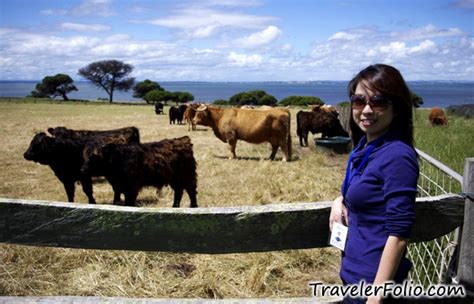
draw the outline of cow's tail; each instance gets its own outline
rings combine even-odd
[[[289,112],[288,119],[287,136],[287,146],[288,156],[288,160],[291,160],[292,153],[292,149],[291,132],[291,115]]]

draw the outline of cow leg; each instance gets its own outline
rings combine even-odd
[[[276,154],[279,146],[278,144],[271,144],[272,148],[272,150],[271,154],[269,158],[270,160],[274,160]]]
[[[113,204],[116,205],[120,205],[120,201],[121,201],[120,199],[121,193],[118,189],[114,188],[113,189],[114,193]]]
[[[196,199],[197,193],[195,185],[194,187],[188,187],[186,190],[190,199],[190,206],[191,208],[195,208],[198,207],[197,202],[197,197]]]
[[[280,146],[284,155],[283,160],[284,162],[289,161],[289,153],[287,144],[288,144],[286,140],[280,140],[279,146]]]
[[[125,193],[124,192],[125,198],[125,206],[135,206],[137,197],[138,196],[138,192],[134,191],[130,191]]]
[[[81,181],[82,188],[89,200],[89,204],[96,204],[96,202],[93,196],[93,191],[92,182],[90,178],[83,178]]]
[[[175,187],[173,188],[174,192],[174,200],[173,207],[176,208],[180,207],[180,203],[182,198],[183,192],[184,189],[180,186],[179,187]]]
[[[68,198],[68,202],[74,202],[75,188],[74,180],[73,182],[69,181],[67,182],[63,182],[64,187]]]
[[[231,155],[230,159],[235,159],[236,157],[236,152],[235,154],[237,141],[236,139],[230,139],[228,140],[229,146],[229,150],[230,148]]]
[[[304,146],[308,146],[308,136],[309,132],[305,132],[307,131],[303,132],[303,144]]]

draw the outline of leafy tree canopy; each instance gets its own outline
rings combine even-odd
[[[73,81],[69,75],[63,74],[57,74],[54,76],[47,76],[43,78],[42,82],[37,84],[35,90],[31,92],[32,96],[41,98],[48,97],[53,98],[57,96],[61,96],[65,100],[69,100],[67,94],[73,91],[78,91],[77,87],[73,83]]]
[[[172,93],[173,96],[173,100],[177,103],[184,103],[195,100],[194,99],[194,97],[191,93],[178,91]]]
[[[134,93],[133,97],[138,98],[144,98],[147,93],[153,90],[164,91],[164,89],[156,82],[146,79],[145,81],[139,82],[135,85],[133,89]]]
[[[155,89],[157,90],[152,90],[148,92],[147,92],[143,98],[147,103],[150,103],[165,102],[166,105],[168,100],[173,100],[173,95],[171,92]]]
[[[222,99],[218,99],[214,101],[213,104],[216,105],[222,106],[226,106],[230,105],[229,101],[227,100]]]
[[[261,90],[255,90],[253,91],[243,92],[236,94],[229,99],[229,103],[236,106],[249,105],[272,105],[270,106],[276,105],[277,101],[275,97]]]
[[[109,96],[109,102],[113,103],[113,94],[115,90],[128,91],[135,84],[135,79],[131,77],[127,77],[133,70],[133,66],[117,60],[105,60],[92,63],[78,70],[78,74],[87,79],[94,85],[105,90]]]
[[[298,106],[319,105],[324,105],[324,103],[319,97],[311,96],[290,96],[285,98],[279,102],[279,105],[284,106],[290,106],[288,105],[294,106]]]
[[[412,102],[415,108],[419,108],[423,103],[423,98],[417,95],[416,93],[412,92],[411,91],[411,96]]]

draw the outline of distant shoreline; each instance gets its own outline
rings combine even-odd
[[[227,100],[234,95],[241,92],[257,90],[262,90],[273,96],[279,101],[290,96],[317,96],[327,104],[333,105],[347,100],[347,81],[306,81],[302,82],[294,81],[284,81],[278,82],[274,81],[262,82],[197,82],[187,81],[171,82],[159,82],[162,87],[168,91],[174,92],[179,91],[191,93],[194,97],[194,101],[199,102],[211,103],[219,99]],[[432,107],[436,106],[445,108],[451,105],[474,104],[474,82],[448,81],[407,81],[408,85],[413,92],[424,99],[422,107]],[[0,80],[0,97],[27,97],[34,89],[38,81],[28,80]],[[97,100],[109,97],[105,91],[96,87],[86,80],[73,82],[79,90],[68,94],[69,99]],[[133,90],[127,92],[119,91],[114,92],[114,101],[138,102],[142,99],[133,98]]]

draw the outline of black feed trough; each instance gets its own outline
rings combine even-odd
[[[352,138],[348,137],[336,136],[338,137],[319,138],[315,139],[315,142],[316,148],[320,148],[320,149],[332,151],[334,152],[344,154],[342,153],[347,153],[350,151],[351,139]]]

